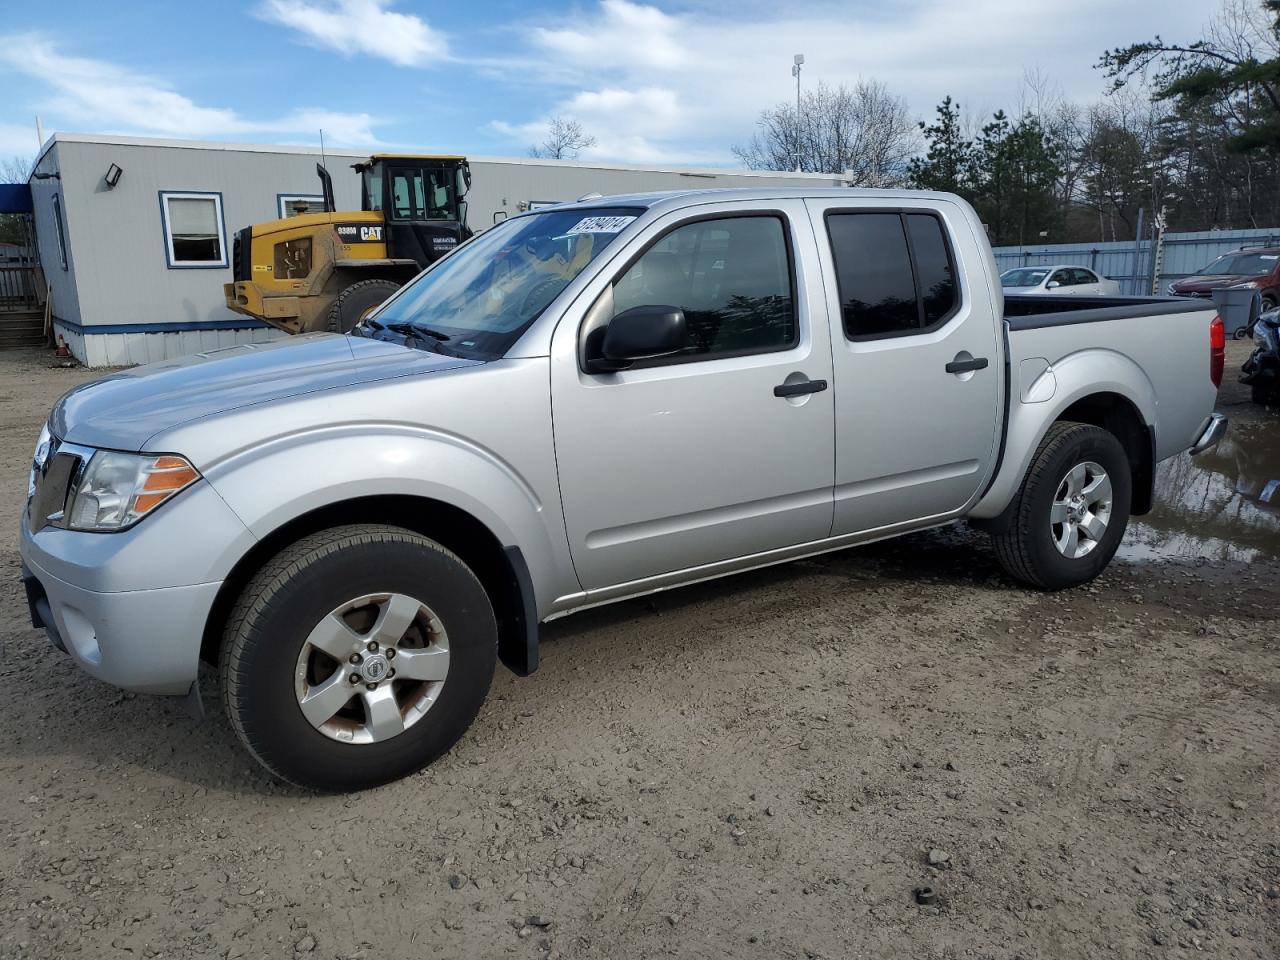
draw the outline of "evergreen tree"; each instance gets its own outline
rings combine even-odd
[[[967,190],[972,163],[973,143],[965,138],[961,128],[960,107],[948,96],[936,107],[937,119],[934,124],[919,123],[920,130],[928,145],[926,156],[912,159],[909,168],[909,178],[912,185],[918,188],[964,194]]]

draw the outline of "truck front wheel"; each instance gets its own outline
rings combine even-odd
[[[497,630],[492,606],[482,584],[458,557],[426,537],[390,525],[351,525],[310,535],[273,557],[248,584],[228,620],[221,656],[224,702],[232,725],[247,750],[276,776],[303,787],[328,791],[352,791],[390,781],[418,770],[449,749],[471,725],[489,689],[496,663]]]
[[[399,289],[401,284],[395,281],[386,279],[368,279],[351,284],[339,293],[327,312],[327,328],[330,332],[348,334],[369,310],[380,305]]]
[[[1124,534],[1131,507],[1132,482],[1128,457],[1116,436],[1097,426],[1061,421],[1051,427],[1038,449],[1022,486],[1010,508],[1012,513],[1006,530],[993,536],[997,556],[1004,569],[1015,579],[1044,590],[1058,590],[1086,583],[1096,577],[1111,560]]]

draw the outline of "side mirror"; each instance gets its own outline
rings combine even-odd
[[[681,308],[668,305],[648,305],[630,308],[612,318],[604,332],[599,355],[588,362],[589,372],[596,373],[612,372],[626,368],[636,361],[666,356],[679,352],[687,343],[686,319]]]
[[[1055,280],[1051,280],[1046,283],[1046,289],[1055,289],[1060,287],[1061,283]]]

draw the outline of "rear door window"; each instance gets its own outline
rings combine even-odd
[[[941,326],[955,313],[959,300],[954,261],[940,218],[931,213],[892,212],[832,212],[826,218],[836,273],[845,335],[851,340],[874,339],[920,333]]]

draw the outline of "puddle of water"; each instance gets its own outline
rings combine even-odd
[[[1280,422],[1269,418],[1232,423],[1226,436],[1215,449],[1195,458],[1182,454],[1160,464],[1156,477],[1156,504],[1150,515],[1133,520],[1116,557],[1133,562],[1199,558],[1247,562],[1260,557],[1280,557]]]

